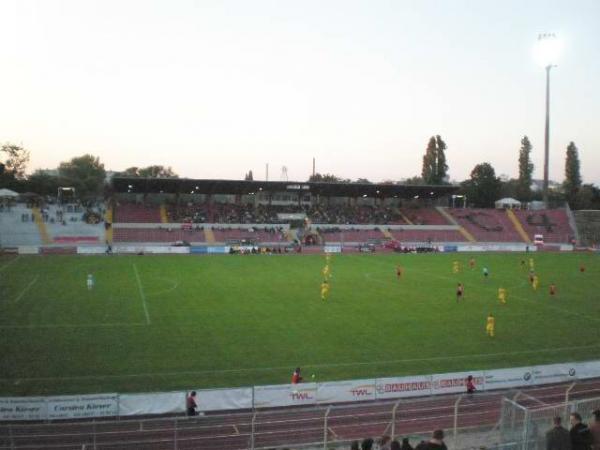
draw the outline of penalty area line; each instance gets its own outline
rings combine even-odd
[[[140,294],[142,301],[144,311],[147,325],[151,324],[150,316],[147,308],[146,299],[140,277],[138,271],[137,267],[134,262],[133,266]]]
[[[0,272],[1,272],[8,267],[13,263],[20,258],[20,255],[15,256],[17,257],[11,259],[7,262],[1,266],[0,267]]]
[[[402,363],[468,359],[518,355],[578,350],[600,348],[600,344],[593,345],[547,348],[509,352],[505,352],[482,354],[473,354],[404,359],[347,363],[304,364],[305,367],[316,368],[348,367],[359,366],[385,365]],[[225,369],[192,371],[168,372],[156,372],[114,375],[88,375],[53,377],[45,377],[17,378],[21,381],[42,381],[65,380],[83,380],[88,379],[92,380],[103,379],[121,379],[151,377],[193,375],[234,373],[255,372],[279,370],[289,369],[295,363],[292,363],[282,366],[255,368]],[[16,379],[8,378],[0,378],[1,382],[13,381]]]
[[[25,294],[37,281],[39,277],[39,275],[36,275],[32,281],[24,288],[16,298],[13,303],[17,303],[22,299]]]

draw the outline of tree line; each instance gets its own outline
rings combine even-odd
[[[103,163],[96,156],[85,154],[60,163],[56,170],[38,170],[27,176],[26,170],[30,157],[29,152],[21,146],[8,143],[0,147],[0,188],[8,188],[20,192],[31,192],[43,195],[55,195],[59,187],[74,187],[80,198],[107,194],[107,173]],[[488,161],[474,165],[469,178],[459,183],[460,189],[458,194],[466,195],[469,205],[477,207],[493,207],[496,200],[505,197],[512,197],[524,202],[541,199],[541,190],[532,190],[534,164],[531,160],[532,145],[528,137],[521,138],[518,154],[518,179],[507,179],[497,176],[493,167]],[[600,209],[600,189],[592,184],[583,184],[580,172],[579,150],[573,141],[566,148],[565,163],[565,177],[560,189],[550,189],[550,201],[555,204],[566,201],[574,209]],[[451,184],[448,175],[449,168],[446,156],[447,145],[439,134],[429,138],[422,160],[421,175],[399,181],[385,180],[383,184],[441,185]],[[147,167],[130,167],[114,175],[130,177],[173,178],[179,177],[170,166],[152,165]],[[325,174],[316,173],[308,179],[313,182],[372,183],[367,178],[352,180],[327,173]],[[244,179],[253,181],[253,172],[245,173]]]
[[[7,188],[22,193],[30,192],[42,195],[56,195],[59,187],[74,187],[78,196],[83,198],[100,196],[107,193],[107,172],[104,165],[97,156],[85,154],[60,163],[57,168],[48,170],[37,170],[26,176],[26,170],[30,156],[28,151],[22,147],[12,144],[5,144],[0,149],[0,188]],[[171,167],[167,167],[160,165],[153,165],[146,167],[131,167],[113,175],[120,176],[146,178],[177,178],[178,176]]]

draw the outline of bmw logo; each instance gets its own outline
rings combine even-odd
[[[526,372],[523,377],[523,378],[525,381],[529,381],[531,378],[531,374],[530,372]]]

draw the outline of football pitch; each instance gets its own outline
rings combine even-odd
[[[502,254],[498,253],[454,254],[333,255],[330,299],[320,300],[321,271],[326,261],[322,255],[168,256],[0,256],[0,395],[37,395],[106,392],[143,392],[288,383],[294,367],[302,366],[305,378],[314,373],[318,381],[433,373],[595,359],[600,358],[600,259],[594,254]],[[534,292],[528,281],[528,268],[520,264],[532,256],[541,286]],[[485,322],[489,312],[496,316],[496,338],[486,337]],[[457,282],[465,283],[465,298],[457,303],[455,294]],[[508,289],[507,305],[501,305],[497,299],[499,286]],[[86,276],[93,273],[96,284],[91,291],[86,288]],[[547,288],[554,281],[559,294],[551,298]],[[455,260],[462,264],[461,273],[453,274],[452,265]],[[396,264],[405,268],[401,280],[396,279]],[[473,256],[477,267],[471,270],[467,262]],[[487,280],[481,275],[484,266],[491,272]],[[581,274],[580,264],[587,266]]]

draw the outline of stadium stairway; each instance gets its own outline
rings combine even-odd
[[[525,243],[530,244],[533,242],[531,240],[518,219],[514,213],[511,209],[506,209],[506,213],[508,217],[514,226],[516,230]]]
[[[105,216],[105,220],[106,222],[111,224],[111,226],[107,228],[105,228],[105,241],[111,244],[113,243],[113,210],[112,206],[108,206],[106,210]]]
[[[409,225],[413,225],[413,223],[399,208],[397,211],[404,221]],[[385,235],[385,232],[384,233]]]
[[[290,228],[290,229],[286,231],[285,235],[288,242],[293,242],[299,240],[298,237],[297,230],[295,229]]]
[[[32,212],[34,216],[35,223],[39,231],[42,242],[45,245],[51,244],[52,241],[49,235],[48,230],[44,221],[39,207],[33,207]]]
[[[204,232],[205,238],[207,243],[213,244],[216,243],[216,239],[213,230],[208,227],[206,227],[205,229],[204,227]]]
[[[166,206],[167,205],[163,204],[160,207],[160,213],[161,223],[169,223],[169,221]]]
[[[390,232],[389,229],[382,229],[382,232],[385,237],[385,238],[392,239],[393,241],[394,237]]]
[[[470,242],[477,242],[474,236],[460,225],[446,210],[442,207],[437,206],[436,209],[448,222],[454,225],[459,227],[459,232]]]

